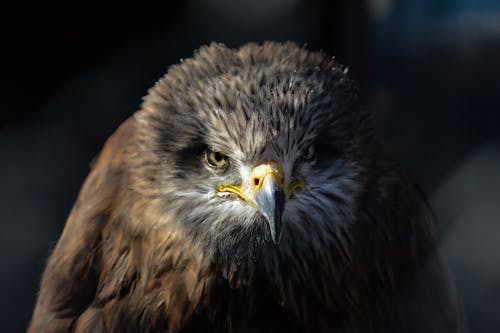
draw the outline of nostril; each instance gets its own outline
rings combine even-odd
[[[254,179],[254,184],[255,186],[259,186],[260,182],[260,179],[256,177]]]

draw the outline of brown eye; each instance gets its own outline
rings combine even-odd
[[[227,157],[219,152],[214,151],[208,148],[207,148],[205,152],[205,158],[208,165],[213,168],[223,168],[227,167],[228,161]]]

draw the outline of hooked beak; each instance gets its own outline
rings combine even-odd
[[[232,193],[236,194],[258,210],[265,218],[269,227],[271,238],[274,243],[278,244],[281,234],[282,218],[286,197],[284,190],[284,185],[285,175],[282,166],[278,163],[274,161],[270,161],[259,165],[254,168],[251,175],[251,184],[248,182],[240,187],[232,185],[226,185],[219,188],[219,193]]]
[[[271,237],[274,243],[278,244],[281,236],[282,216],[286,199],[284,191],[284,173],[282,167],[274,161],[257,166],[252,173],[252,178],[254,185],[254,200],[259,211],[266,218],[270,231]]]

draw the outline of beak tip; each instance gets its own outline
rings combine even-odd
[[[274,244],[278,244],[280,240],[282,221],[282,216],[286,199],[280,177],[283,176],[283,172],[278,172],[273,169],[269,171],[269,165],[262,165],[256,168],[259,179],[259,186],[254,195],[254,200],[256,207],[265,218],[269,228],[271,238]],[[261,172],[260,167],[263,167],[265,172],[261,176]]]
[[[271,200],[265,200],[258,205],[262,215],[264,216],[268,226],[270,235],[272,240],[274,244],[278,244],[280,240],[281,236],[282,222],[282,215],[284,208],[284,194],[280,191],[273,191]]]
[[[280,233],[276,234],[276,233],[271,227],[271,236],[272,242],[276,245],[278,245],[280,241],[281,235]]]

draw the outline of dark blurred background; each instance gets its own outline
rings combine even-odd
[[[473,332],[500,332],[500,129],[500,2],[493,0],[352,0],[348,1],[318,0],[189,0],[165,2],[161,8],[143,4],[123,4],[110,10],[98,7],[37,8],[22,4],[3,12],[1,35],[0,118],[0,268],[0,332],[23,332],[30,318],[42,270],[50,249],[54,246],[81,185],[89,170],[89,163],[98,153],[105,140],[119,124],[140,107],[141,98],[170,65],[192,55],[193,50],[211,41],[219,41],[235,48],[248,41],[292,40],[313,50],[324,50],[349,67],[351,75],[358,81],[365,104],[376,114],[380,134],[390,150],[426,190],[438,217],[443,239],[441,245],[449,257]]]

